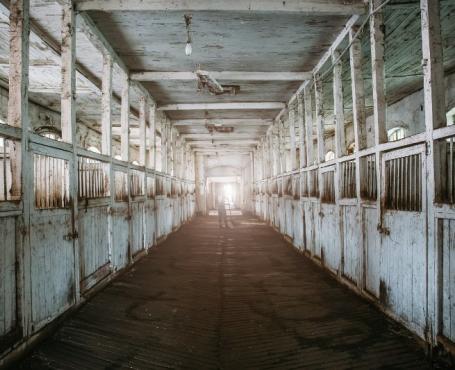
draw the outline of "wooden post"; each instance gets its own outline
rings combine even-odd
[[[384,33],[383,12],[381,8],[380,10],[370,17],[370,32],[371,52],[372,74],[373,115],[374,119],[375,145],[378,145],[387,142],[386,115],[385,84],[384,53]],[[370,12],[374,11],[377,7],[381,5],[382,0],[369,0],[370,4]]]
[[[146,145],[147,141],[146,130],[146,97],[141,95],[139,102],[139,133],[140,137],[139,146],[139,163],[142,167],[146,165]]]
[[[337,159],[346,155],[346,144],[345,137],[344,116],[343,95],[342,76],[342,62],[340,58],[340,52],[336,50],[332,52],[333,72],[333,91],[334,107],[335,129],[335,154]]]
[[[352,92],[353,112],[354,133],[355,141],[355,151],[361,151],[367,147],[366,117],[365,110],[365,98],[364,83],[362,73],[362,57],[361,42],[359,38],[353,38],[359,28],[354,27],[349,30],[349,40],[351,44],[350,49],[350,59],[351,81]]]
[[[303,168],[307,166],[307,146],[306,135],[304,115],[304,105],[303,96],[299,94],[297,97],[297,117],[299,129],[299,146],[300,168]]]
[[[320,78],[319,74],[315,76],[314,80],[315,90],[315,100],[317,123],[317,139],[318,159],[318,163],[323,163],[325,160],[325,154],[324,131],[324,121],[323,98],[323,91],[322,82]]]
[[[304,88],[304,100],[305,120],[305,124],[306,132],[305,130],[307,149],[307,166],[310,166],[314,164],[314,157],[313,153],[314,149],[313,132],[313,124],[312,101],[312,97],[311,92],[309,87]]]
[[[422,42],[424,101],[427,144],[427,221],[427,244],[428,291],[427,302],[427,335],[432,343],[436,345],[438,333],[440,334],[442,321],[441,303],[443,298],[441,292],[443,282],[441,277],[442,253],[438,246],[438,240],[441,236],[437,234],[434,203],[441,201],[442,195],[446,194],[444,168],[446,168],[446,140],[438,142],[433,140],[433,131],[446,125],[445,106],[445,88],[442,43],[440,23],[440,0],[421,0],[421,20]]]
[[[289,106],[289,125],[290,147],[290,154],[291,158],[290,163],[291,167],[291,171],[295,170],[297,168],[296,161],[296,150],[295,129],[295,107],[296,106],[293,105]]]
[[[156,120],[156,114],[155,105],[151,105],[149,109],[149,138],[150,142],[149,143],[149,158],[148,167],[153,169],[156,170]]]
[[[102,139],[101,152],[106,155],[111,156],[112,154],[112,68],[113,70],[112,57],[107,53],[103,53],[103,67],[102,86],[101,109],[101,131]]]
[[[122,80],[121,103],[121,155],[121,159],[128,162],[130,158],[129,147],[129,112],[130,108],[129,95],[129,90],[130,84],[128,76],[126,73],[123,73]]]
[[[61,48],[62,78],[61,111],[62,140],[72,144],[72,159],[69,171],[70,197],[72,201],[72,227],[74,254],[74,299],[77,303],[81,299],[80,292],[80,274],[79,249],[77,235],[78,206],[77,202],[78,198],[78,162],[76,150],[77,146],[76,127],[76,71],[75,67],[76,55],[76,35],[75,12],[73,1],[66,0],[62,7],[63,12],[62,25],[62,44]]]
[[[33,200],[32,158],[28,149],[29,127],[28,87],[29,81],[28,77],[29,61],[29,0],[11,0],[10,5],[10,29],[9,39],[10,43],[9,72],[8,125],[21,128],[21,142],[12,142],[10,156],[12,182],[11,191],[11,199],[16,200],[22,199],[23,213],[18,219],[18,225],[22,230],[17,258],[17,273],[18,279],[17,294],[18,298],[17,303],[18,325],[22,327],[22,335],[26,337],[32,332],[31,323],[31,275],[30,271],[31,257],[30,232],[29,234],[31,204]]]

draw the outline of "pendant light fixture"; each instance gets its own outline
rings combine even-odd
[[[192,48],[191,31],[191,25],[192,15],[186,14],[184,16],[185,20],[187,35],[187,42],[185,48],[185,55],[187,56],[191,56],[192,52]]]

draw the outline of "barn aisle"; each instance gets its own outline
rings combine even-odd
[[[422,349],[406,330],[387,319],[379,311],[339,284],[311,262],[284,242],[278,233],[255,218],[235,217],[233,229],[219,229],[216,217],[200,217],[185,225],[86,304],[50,338],[42,344],[20,365],[20,369],[181,369],[226,369],[377,368],[416,369],[429,367]]]

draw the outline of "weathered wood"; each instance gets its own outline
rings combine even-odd
[[[102,88],[101,113],[101,133],[102,137],[101,144],[101,153],[111,156],[112,150],[112,68],[113,68],[111,55],[104,53],[103,56],[103,65]]]
[[[74,237],[71,236],[74,253],[73,257],[74,263],[74,289],[71,289],[72,297],[66,297],[69,302],[73,301],[77,302],[81,300],[80,289],[80,251],[77,237],[78,233],[78,226],[76,222],[78,218],[78,176],[77,141],[76,130],[77,132],[76,113],[76,28],[74,4],[70,0],[66,0],[62,7],[63,14],[61,27],[62,37],[61,53],[62,73],[61,118],[62,136],[63,141],[71,143],[71,156],[69,174],[69,190],[71,202],[71,222],[70,231]]]
[[[216,80],[241,81],[303,81],[311,78],[312,76],[311,72],[256,72],[234,71],[203,71]],[[196,72],[164,72],[142,71],[131,72],[130,78],[133,80],[142,81],[198,81],[199,79]]]
[[[290,146],[290,152],[291,160],[290,167],[291,165],[291,170],[295,170],[297,168],[296,161],[296,150],[295,129],[295,107],[296,106],[293,105],[289,106],[289,114],[288,118],[289,122],[289,126]]]
[[[28,132],[29,123],[28,114],[28,97],[29,43],[29,30],[30,26],[29,13],[29,0],[17,0],[11,1],[10,8],[10,47],[9,88],[8,111],[8,124],[15,127],[22,127],[22,139],[27,139],[23,134]],[[16,143],[11,147],[11,173],[12,181],[10,193],[12,199],[20,199],[23,191],[21,170],[23,167],[23,161],[25,153],[26,141],[22,140],[22,144]]]
[[[373,115],[374,122],[375,144],[378,145],[387,142],[386,115],[385,82],[384,53],[384,29],[383,10],[381,8],[370,17],[370,36],[371,52],[372,74]],[[383,0],[369,0],[370,8],[370,12],[375,11],[381,4]]]
[[[442,236],[437,234],[434,219],[435,208],[434,203],[442,200],[447,193],[445,168],[447,168],[447,152],[445,140],[439,142],[433,140],[433,130],[446,126],[446,117],[445,90],[443,56],[441,32],[440,5],[440,0],[421,0],[421,21],[422,43],[423,84],[426,134],[427,146],[427,175],[428,183],[426,195],[428,199],[427,247],[428,251],[428,310],[427,315],[431,317],[434,323],[429,330],[429,335],[434,342],[437,336],[444,327],[445,318],[440,316],[444,301],[444,295],[441,296],[441,277],[444,273],[444,268],[440,271],[444,259],[438,246]]]
[[[149,107],[149,128],[148,132],[149,140],[149,156],[148,167],[154,169],[156,169],[156,162],[155,164],[156,158],[156,114],[155,105],[153,105]]]
[[[145,167],[146,163],[146,145],[147,141],[146,128],[146,97],[141,95],[139,103],[139,131],[140,135],[139,150],[139,164]]]
[[[365,149],[367,145],[366,118],[365,105],[365,94],[363,77],[362,72],[362,57],[361,42],[359,38],[354,38],[354,36],[359,29],[356,27],[352,27],[349,31],[349,41],[351,44],[349,52],[350,52],[350,64],[351,82],[352,94],[354,134],[355,142],[355,151],[359,151]]]
[[[324,131],[324,121],[323,98],[323,91],[322,82],[319,75],[315,75],[314,81],[315,99],[316,115],[317,133],[317,137],[318,163],[323,163],[325,160],[325,154]]]
[[[201,103],[173,104],[165,105],[158,107],[158,110],[163,111],[193,110],[275,110],[282,109],[286,104],[279,102],[239,102],[235,103],[231,102],[227,102],[225,103]]]
[[[346,155],[346,144],[345,137],[344,116],[343,94],[342,75],[342,62],[340,58],[341,53],[337,50],[335,50],[332,55],[333,71],[333,90],[334,108],[335,130],[335,152],[337,159],[345,155]]]
[[[129,115],[130,111],[129,92],[129,80],[127,75],[123,73],[122,80],[121,105],[121,159],[124,161],[129,161],[130,156],[129,155],[130,148],[129,141]]]
[[[312,96],[310,88],[306,88],[304,91],[304,98],[305,120],[305,132],[307,148],[307,166],[314,165],[313,145],[314,147],[313,134],[313,124],[312,101]]]
[[[355,0],[348,3],[342,0],[316,1],[289,0],[285,2],[277,1],[251,1],[233,0],[226,2],[221,0],[213,1],[209,0],[197,1],[185,1],[181,0],[170,3],[165,0],[149,0],[145,1],[135,0],[111,0],[108,2],[100,0],[78,0],[77,4],[78,10],[98,10],[107,12],[124,10],[133,11],[214,11],[244,11],[293,12],[311,14],[340,15],[363,14],[366,10],[361,0]]]
[[[303,168],[307,166],[307,150],[306,129],[305,120],[304,113],[305,115],[304,104],[304,98],[301,94],[297,98],[297,118],[299,130],[299,150],[300,164],[300,168]]]

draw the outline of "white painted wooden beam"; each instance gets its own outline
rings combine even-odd
[[[9,74],[8,124],[15,127],[21,127],[23,143],[28,142],[29,121],[28,114],[28,89],[29,81],[28,77],[29,65],[29,32],[30,28],[29,11],[30,5],[28,0],[18,0],[12,2],[10,6],[10,32],[9,36],[10,44],[10,52],[9,59],[10,63]],[[22,180],[21,170],[25,165],[26,146],[22,145],[12,145],[11,154],[11,168],[12,182],[10,191],[13,199],[17,200],[21,198],[23,178]]]
[[[289,130],[290,146],[291,164],[290,162],[291,168],[291,170],[295,170],[297,168],[296,163],[296,150],[295,129],[295,106],[293,105],[289,107],[289,118],[288,116],[289,124]]]
[[[139,163],[142,167],[146,165],[146,141],[147,137],[146,132],[146,97],[141,95],[139,102],[139,132],[140,136],[139,149]]]
[[[365,107],[365,94],[364,83],[362,73],[362,57],[361,42],[359,38],[354,38],[354,36],[358,30],[358,27],[352,27],[349,33],[349,40],[351,44],[350,49],[350,66],[353,109],[354,137],[355,135],[355,150],[358,151],[365,149],[367,145],[366,116]]]
[[[206,71],[206,73],[216,80],[243,81],[302,81],[311,79],[312,75],[311,72],[255,72],[233,71]],[[130,74],[130,79],[138,81],[145,81],[149,82],[156,81],[198,81],[198,76],[196,72],[167,72],[145,71],[137,71]]]
[[[299,148],[300,164],[300,168],[303,168],[307,166],[307,149],[306,132],[305,128],[304,109],[304,103],[303,96],[299,95],[297,98],[297,118],[299,130]]]
[[[76,46],[74,10],[70,6],[66,5],[63,8],[62,31],[61,62],[62,66],[61,103],[61,121],[62,139],[66,142],[71,142],[75,139],[76,131],[76,115],[75,106],[76,84],[75,56],[76,50]]]
[[[112,152],[112,73],[113,67],[111,55],[107,53],[103,53],[103,65],[102,86],[101,109],[101,137],[102,135],[101,150],[102,154],[105,154],[111,156]]]
[[[78,220],[78,170],[77,145],[76,100],[76,20],[74,4],[71,0],[65,0],[62,6],[61,39],[61,73],[62,81],[61,104],[61,118],[62,140],[71,144],[72,157],[69,163],[69,195],[71,200],[71,213],[74,220]],[[75,302],[81,301],[80,288],[80,269],[79,254],[80,250],[77,237],[73,241],[74,255],[74,260],[73,264],[74,272],[74,277],[73,298]],[[73,222],[70,231],[74,236],[78,234],[78,224]]]
[[[154,105],[149,107],[149,127],[148,131],[149,141],[149,158],[148,167],[154,169],[156,169],[156,162],[155,164],[156,158],[156,116],[155,107]]]
[[[123,161],[129,161],[129,112],[130,108],[129,95],[129,81],[128,77],[125,72],[122,77],[121,105],[121,157]]]
[[[362,14],[366,11],[362,0],[352,0],[348,2],[344,0],[315,0],[311,1],[305,0],[289,0],[285,1],[277,0],[232,0],[228,1],[222,0],[175,0],[173,1],[163,0],[80,0],[76,2],[78,10],[95,10],[108,12],[115,11],[138,11],[142,12],[147,11],[224,11],[235,12],[239,11],[262,12],[294,12],[308,14],[335,15],[343,15]]]
[[[284,108],[286,104],[279,102],[234,102],[236,103],[229,102],[224,103],[198,103],[178,104],[174,104],[164,105],[158,108],[158,110],[163,111],[195,110],[276,110]]]
[[[342,62],[340,58],[340,53],[338,50],[334,50],[332,57],[332,60],[334,65],[333,70],[333,88],[334,110],[334,116],[336,129],[335,132],[335,149],[336,157],[339,158],[346,154],[346,144],[345,137],[344,116],[343,95],[342,76]]]
[[[211,119],[192,119],[172,120],[172,126],[195,126],[200,125],[204,126],[207,124],[220,124],[226,126],[269,126],[273,124],[273,120],[259,119]]]
[[[315,89],[315,99],[317,131],[317,139],[318,159],[318,163],[323,163],[325,160],[325,154],[324,131],[324,122],[323,99],[323,91],[322,82],[319,76],[320,75],[316,75],[314,81]]]
[[[375,12],[370,18],[370,36],[371,52],[372,74],[373,115],[374,121],[375,145],[378,145],[387,142],[386,115],[385,85],[384,50],[384,31],[383,12],[381,8],[380,10]],[[369,0],[370,4],[370,12],[381,6],[382,0]]]

